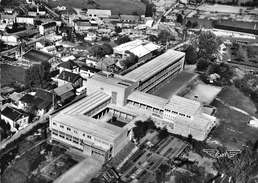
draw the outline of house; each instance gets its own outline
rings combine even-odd
[[[75,97],[75,93],[74,88],[71,83],[67,83],[65,84],[60,86],[54,89],[54,92],[56,96],[57,101],[60,101],[62,104],[70,101]]]
[[[7,44],[12,46],[16,46],[24,40],[28,40],[28,38],[30,38],[39,33],[38,30],[25,30],[17,32],[7,35],[3,36],[2,35],[2,40]]]
[[[32,16],[17,16],[16,19],[16,23],[24,23],[34,25],[34,17]]]
[[[19,102],[19,101],[22,97],[24,94],[22,93],[13,92],[9,97],[10,100],[11,98],[11,100],[14,104],[18,106]]]
[[[4,22],[7,24],[13,24],[15,22],[16,14],[7,15],[3,14],[1,14],[1,18],[0,19],[1,23],[5,23]]]
[[[75,20],[74,23],[74,29],[77,31],[86,31],[91,29],[92,30],[97,30],[98,28],[98,24],[87,19],[85,20]]]
[[[75,88],[80,88],[82,85],[82,81],[83,83],[82,77],[78,74],[70,72],[63,70],[59,75],[57,79],[58,81],[58,87],[63,85],[67,83],[73,84],[71,85]]]
[[[98,18],[96,17],[101,18],[109,18],[107,17],[111,16],[111,10],[107,10],[93,9],[88,9],[87,14],[86,12],[86,16],[88,16],[90,18]]]
[[[101,70],[108,71],[109,71],[115,67],[115,63],[114,59],[111,58],[111,57],[107,57],[105,58],[101,61],[97,63],[96,68]]]
[[[85,38],[83,38],[87,41],[92,41],[96,40],[97,37],[95,33],[91,32],[88,32]]]
[[[65,70],[66,71],[75,73],[79,73],[80,67],[79,69],[79,65],[74,62],[75,61],[69,60],[67,61],[62,63],[58,65],[60,73]]]
[[[42,62],[46,61],[50,63],[51,64],[55,62],[56,61],[56,57],[54,55],[41,51],[34,49],[32,49],[30,50],[23,55],[22,56],[22,61],[26,64],[30,66],[34,64],[40,64]]]
[[[8,14],[13,14],[14,13],[14,9],[10,8],[6,8],[5,7],[4,12]]]
[[[80,67],[80,75],[84,78],[86,79],[87,78],[91,77],[96,73],[100,72],[101,70],[94,67],[86,66],[84,65]]]
[[[93,57],[87,57],[86,62],[87,65],[91,67],[96,67],[96,66],[99,61],[99,60]]]
[[[39,31],[41,35],[44,35],[49,34],[56,31],[56,26],[57,26],[56,22],[48,22],[50,23],[46,23],[39,26]]]
[[[133,24],[137,24],[139,21],[140,20],[140,16],[136,15],[120,15],[120,19],[122,23]]]
[[[25,126],[28,125],[29,119],[29,115],[25,112],[23,110],[17,109],[16,108],[7,106],[7,108],[6,106],[2,112],[1,110],[1,119],[9,123],[12,129],[13,128],[17,128],[17,131],[20,127],[21,128]]]
[[[51,109],[52,105],[55,101],[55,97],[53,93],[40,89],[38,89],[35,94],[34,96],[30,94],[25,94],[19,101],[19,103],[18,108],[22,109],[26,109],[31,108],[29,109],[35,108],[38,115],[43,115],[49,111]]]
[[[41,16],[47,15],[45,14],[47,13],[46,10],[44,6],[39,6],[37,9],[37,13]]]

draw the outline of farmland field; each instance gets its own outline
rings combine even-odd
[[[248,122],[252,119],[253,116],[257,118],[257,114],[255,114],[256,109],[252,101],[238,90],[238,89],[232,86],[229,86],[224,88],[217,98],[211,105],[217,107],[217,111],[215,115],[220,121],[219,124],[212,133],[211,137],[214,139],[219,140],[221,143],[229,148],[241,148],[244,143],[250,140],[254,142],[258,137],[258,129],[248,126]],[[234,107],[239,109],[237,111]]]
[[[140,15],[144,14],[145,12],[145,4],[141,2],[128,0],[94,0],[94,3],[86,3],[89,1],[85,0],[53,0],[49,1],[50,6],[55,7],[59,6],[63,6],[67,7],[68,10],[72,10],[72,8],[77,8],[96,9],[102,9],[111,10],[112,15],[125,14],[131,15],[132,13],[136,12]]]

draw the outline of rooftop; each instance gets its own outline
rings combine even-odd
[[[109,100],[111,97],[104,93],[100,91],[98,91],[86,97],[71,105],[66,108],[61,112],[63,113],[68,114],[72,114],[79,115],[77,114],[83,115],[96,107],[104,102]]]
[[[159,97],[146,93],[138,91],[133,92],[130,96],[129,94],[128,100],[136,101],[143,104],[156,108],[160,109],[164,109],[164,106],[166,106],[169,100]]]
[[[184,57],[185,53],[173,50],[168,50],[165,53],[153,59],[147,63],[139,67],[125,75],[125,77],[129,78],[133,80],[142,81],[144,81],[148,79],[152,76],[160,71],[165,68],[172,63]]]
[[[61,67],[67,69],[72,70],[79,67],[78,64],[77,64],[73,61],[71,60],[69,60],[67,61],[60,64],[59,63],[59,67]]]
[[[59,96],[60,96],[68,92],[73,90],[74,89],[72,85],[69,83],[67,83],[63,85],[54,89],[54,92]]]
[[[114,50],[114,52],[123,52],[127,50],[129,50],[137,46],[142,45],[142,43],[145,41],[138,39],[136,39],[136,40],[125,43],[120,45],[113,48]]]
[[[58,79],[64,80],[65,81],[74,83],[79,77],[80,79],[80,75],[75,73],[69,72],[64,70],[59,74]]]
[[[93,79],[99,81],[107,83],[105,84],[113,85],[125,88],[127,88],[133,84],[135,83],[135,81],[127,78],[128,77],[126,77],[119,75],[108,72],[103,71],[101,72],[100,72],[91,77],[90,79]]]
[[[94,14],[104,16],[111,16],[111,10],[107,10],[93,9],[88,9],[87,14]]]
[[[55,56],[50,54],[34,49],[32,49],[30,50],[23,55],[23,58],[30,60],[30,61],[39,62],[47,61],[54,57]]]
[[[180,112],[187,115],[193,116],[197,113],[201,106],[201,102],[196,101],[188,99],[178,96],[174,95],[170,100],[169,102],[165,107],[165,109],[168,109],[173,111]]]
[[[12,120],[13,121],[15,121],[19,119],[22,115],[22,113],[14,108],[12,107],[7,106],[7,108],[6,106],[2,112],[1,110],[1,115],[2,115]]]
[[[239,14],[241,9],[242,9],[241,11],[243,11],[243,12],[247,9],[246,7],[238,6],[221,5],[217,4],[211,5],[207,4],[203,4],[196,9],[198,9],[202,11],[217,12],[225,13],[234,14]]]

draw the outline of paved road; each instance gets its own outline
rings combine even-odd
[[[40,123],[44,123],[46,122],[45,118],[47,117],[45,116],[42,117],[38,120],[33,123],[32,123],[23,129],[19,131],[15,134],[12,137],[0,142],[0,149],[2,149],[9,143],[18,138],[23,134],[27,133],[29,131],[35,126]]]

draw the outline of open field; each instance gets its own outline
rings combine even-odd
[[[12,65],[1,64],[1,74],[0,72],[1,76],[1,84],[2,86],[10,83],[16,81],[23,83],[24,83],[24,81],[25,69],[21,67],[11,66]]]
[[[255,108],[254,104],[250,101],[248,97],[244,96],[239,90],[231,86],[229,86],[224,88],[218,96],[218,100],[214,100],[211,105],[217,107],[217,111],[215,116],[220,119],[220,123],[211,134],[211,137],[215,139],[220,141],[224,145],[225,145],[229,148],[235,147],[236,148],[241,148],[243,144],[249,140],[253,141],[257,140],[258,136],[258,129],[248,126],[248,122],[252,119],[252,116],[258,117],[255,113]]]
[[[67,7],[68,10],[72,10],[73,6],[75,8],[98,9],[104,9],[111,10],[112,15],[116,14],[127,14],[131,15],[133,12],[137,12],[140,16],[141,15],[145,13],[145,7],[146,7],[144,3],[135,1],[127,0],[94,0],[95,3],[87,3],[87,0],[58,0],[54,1],[52,0],[48,3],[53,7],[59,6],[63,6]]]

